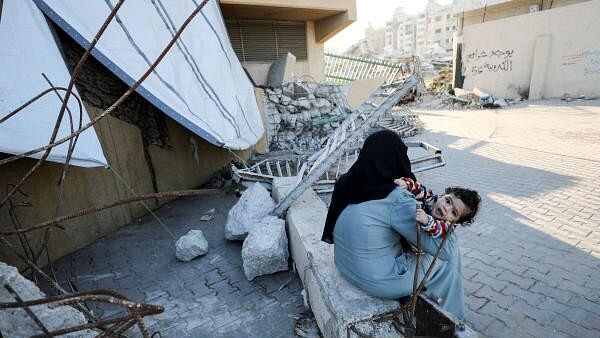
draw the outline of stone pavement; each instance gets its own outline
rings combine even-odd
[[[224,224],[228,210],[237,200],[235,194],[224,193],[216,196],[180,198],[158,209],[156,213],[177,239],[191,229],[201,229],[209,243],[209,253],[186,264],[175,259],[174,238],[150,215],[143,216],[140,220],[56,262],[55,269],[62,285],[66,285],[66,279],[71,278],[77,288],[82,291],[97,288],[112,288],[135,301],[164,306],[167,310],[160,315],[148,317],[144,320],[151,334],[159,330],[162,337],[293,337],[295,319],[291,317],[305,312],[301,293],[301,283],[297,275],[290,271],[257,278],[249,283],[243,275],[241,257],[241,242],[229,242],[224,239]],[[96,307],[94,312],[105,317],[116,313],[117,308],[108,306]],[[202,222],[199,218],[211,208],[216,208],[215,219]],[[138,329],[134,328],[127,332],[129,336],[140,337]]]
[[[591,101],[564,103],[560,101],[526,102],[506,109],[453,111],[437,110],[419,111],[428,131],[414,138],[426,141],[443,149],[447,166],[418,174],[421,182],[438,191],[449,185],[462,185],[477,189],[483,196],[483,209],[473,226],[458,229],[463,257],[463,269],[467,308],[466,319],[474,329],[488,337],[600,337],[600,144],[600,101]],[[56,262],[58,279],[71,278],[79,289],[114,288],[135,300],[166,306],[166,313],[146,319],[151,332],[159,330],[164,337],[293,337],[294,315],[304,312],[299,278],[291,272],[284,272],[247,282],[243,275],[240,255],[241,243],[224,241],[223,226],[227,212],[237,199],[234,195],[223,194],[218,196],[181,198],[155,211],[177,238],[191,229],[202,229],[210,243],[209,253],[188,263],[178,262],[174,256],[174,239],[149,215],[77,252]],[[200,222],[200,216],[209,208],[216,208],[215,220]],[[104,307],[96,311],[112,314],[116,309]]]
[[[459,228],[467,309],[466,318],[473,328],[488,337],[600,337],[600,101],[577,101],[568,103],[552,100],[522,103],[505,109],[452,111],[415,109],[426,124],[427,132],[414,138],[439,146],[443,150],[447,166],[417,175],[423,183],[437,192],[450,185],[469,186],[479,191],[483,199],[483,208],[473,225]]]

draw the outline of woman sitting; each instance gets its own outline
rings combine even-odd
[[[418,278],[420,282],[431,263],[434,255],[444,236],[449,236],[427,281],[425,294],[437,301],[443,308],[461,319],[464,317],[464,307],[461,266],[458,239],[455,232],[448,234],[446,224],[471,222],[479,208],[480,198],[476,191],[462,188],[448,188],[444,195],[438,197],[427,193],[427,189],[419,185],[410,170],[410,162],[406,154],[406,147],[397,134],[389,131],[381,131],[373,134],[367,138],[357,161],[348,172],[339,179],[334,191],[323,237],[324,241],[335,242],[334,253],[335,263],[343,276],[370,295],[383,298],[396,299],[409,296],[412,292],[414,274],[416,269],[416,254],[401,243],[406,240],[416,246],[417,221],[420,225],[421,249],[426,253],[420,257]],[[417,196],[424,203],[425,209],[417,209]],[[394,180],[403,176],[404,180]]]

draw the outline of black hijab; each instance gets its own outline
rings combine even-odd
[[[328,243],[333,243],[333,232],[335,224],[340,214],[348,204],[355,204],[371,200],[384,199],[396,186],[392,180],[402,177],[409,177],[416,181],[415,177],[411,170],[411,165],[407,153],[407,147],[396,133],[388,130],[372,133],[365,141],[357,160],[345,175],[340,176],[335,185],[325,224],[322,240]]]

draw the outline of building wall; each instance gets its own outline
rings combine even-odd
[[[68,173],[62,200],[57,215],[62,216],[82,209],[109,203],[132,196],[128,187],[117,178],[116,173],[139,195],[154,192],[149,169],[145,159],[141,134],[136,126],[108,116],[94,126],[107,159],[113,169],[71,167]],[[149,146],[149,151],[156,174],[156,179],[159,191],[167,191],[196,188],[208,181],[215,171],[229,163],[231,155],[227,150],[216,147],[189,132],[168,117],[167,124],[171,149]],[[56,259],[74,251],[113,231],[148,212],[139,202],[117,207],[62,223],[66,230],[52,229],[49,244],[51,258]],[[31,203],[32,207],[15,209],[22,227],[52,219],[56,206],[57,184],[63,165],[48,162],[43,164],[21,189],[27,196],[18,193],[13,199],[15,205],[21,202]],[[37,160],[25,158],[0,167],[0,186],[4,188],[19,181]],[[7,206],[0,214],[0,231],[7,231],[13,229]],[[18,266],[19,261],[2,246],[0,246],[0,260]],[[34,251],[39,248],[44,231],[36,231],[28,235]],[[100,109],[86,104],[86,108],[92,118],[101,113]],[[21,247],[15,236],[9,236],[10,241],[17,247]],[[159,206],[150,199],[147,203],[152,209]],[[247,158],[250,151],[241,151],[238,155]]]
[[[530,98],[542,98],[559,97],[566,93],[573,95],[600,95],[600,39],[596,36],[600,29],[600,22],[597,17],[600,12],[600,1],[590,1],[581,3],[464,27],[462,54],[462,70],[465,77],[464,88],[469,89],[477,86],[490,91],[498,97],[516,97],[518,92],[529,93]]]
[[[461,15],[462,19],[460,21],[463,27],[501,19],[518,15],[529,14],[533,7],[535,7],[539,10],[544,10],[553,9],[578,3],[584,2],[590,0],[557,0],[541,2],[538,0],[513,0],[511,1],[507,1],[497,4],[468,11]]]
[[[296,65],[295,74],[299,76],[306,75],[313,79],[317,82],[321,82],[325,80],[324,71],[324,43],[317,42],[315,36],[315,23],[311,21],[306,23],[307,51],[308,56],[307,60],[297,60]],[[268,61],[262,62],[255,61],[253,62],[242,62],[242,64],[247,70],[257,85],[266,85],[268,72],[272,62]],[[260,44],[260,41],[255,42]]]

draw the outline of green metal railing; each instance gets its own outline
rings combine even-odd
[[[383,77],[389,83],[414,72],[418,67],[418,59],[414,57],[403,59],[399,63],[394,63],[378,59],[360,57],[328,53],[325,53],[325,77],[328,82],[337,83],[347,83],[359,79]]]

